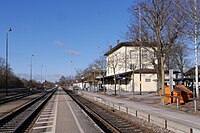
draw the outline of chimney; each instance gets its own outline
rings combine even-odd
[[[109,49],[111,50],[112,49],[112,45],[109,45]]]
[[[151,35],[150,38],[150,44],[153,44],[153,40]]]
[[[136,34],[136,42],[139,42],[139,36],[140,35]]]
[[[117,40],[117,46],[120,42],[120,40]]]

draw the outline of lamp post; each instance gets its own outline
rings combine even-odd
[[[102,78],[103,90],[104,94],[106,92],[105,85],[105,73],[106,69],[105,71],[106,67],[105,69],[106,64],[105,66],[105,61],[103,57],[101,56],[101,52],[100,55],[100,64],[99,65],[102,72],[101,71],[102,75],[101,74]],[[100,47],[101,46],[96,47],[99,49]],[[118,39],[118,41],[119,41],[119,40]],[[118,44],[118,43],[117,42],[117,44]]]
[[[198,34],[198,25],[197,10],[197,0],[194,0],[194,39],[195,55],[195,74],[196,90],[196,98],[200,99],[199,98],[199,90],[198,75],[198,46],[197,42]],[[197,103],[195,98],[194,101],[194,109],[196,113],[197,107]]]
[[[72,60],[70,60],[70,64],[71,74],[72,77]]]
[[[9,28],[6,33],[6,69],[5,78],[6,82],[5,86],[6,92],[6,97],[8,94],[8,32],[11,32],[12,30],[13,29]]]
[[[42,78],[43,74],[42,76],[43,69],[43,65],[41,65],[41,83],[42,85],[43,77]]]
[[[140,79],[140,96],[142,93],[142,87],[141,74],[141,10],[139,6],[138,6],[134,8],[136,9],[134,10],[138,10],[139,16],[139,74],[140,76],[139,75]]]
[[[96,67],[92,67],[93,73],[94,74],[93,77],[94,78],[93,83],[93,90],[95,93],[95,78],[96,80],[95,73]]]
[[[72,72],[72,60],[70,60],[70,68],[71,80],[72,78],[73,79]],[[73,86],[73,82],[74,81],[72,79],[71,85],[72,86]]]
[[[198,34],[198,30],[197,28],[198,24],[197,11],[197,0],[194,0],[194,23],[195,21],[194,30],[194,38],[195,52],[195,74],[196,88],[196,97],[199,98],[199,94],[198,85],[199,87],[198,82],[198,46],[197,42]]]
[[[46,77],[47,69],[45,69],[45,80],[46,82]]]
[[[84,79],[83,74],[81,78],[82,84],[82,90],[84,90],[83,87],[83,83]]]
[[[30,71],[30,90],[32,87],[32,57],[35,55],[33,54],[32,53],[31,58]]]

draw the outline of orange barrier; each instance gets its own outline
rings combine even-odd
[[[171,96],[170,93],[170,86],[168,85],[164,87],[164,94],[165,92],[164,99],[165,103],[170,103],[171,100],[171,103],[177,103],[177,99],[178,101],[178,103],[184,103],[189,101],[192,95],[192,91],[191,91],[186,87],[183,85],[176,85],[171,93]],[[158,94],[161,96],[162,92],[162,90],[159,90]]]

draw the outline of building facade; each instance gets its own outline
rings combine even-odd
[[[156,91],[157,89],[157,75],[151,62],[151,61],[155,60],[155,56],[153,51],[150,46],[150,44],[143,44],[141,47],[138,42],[124,42],[118,44],[114,47],[109,49],[105,54],[107,67],[106,68],[106,88],[109,89],[113,90],[115,81],[113,80],[116,80],[117,86],[117,90],[130,91],[141,92],[139,91],[145,92]],[[140,73],[141,75],[141,82],[140,81]],[[141,63],[140,60],[140,56],[141,58]],[[141,64],[141,68],[140,70],[140,66]],[[140,88],[140,82],[141,86]]]

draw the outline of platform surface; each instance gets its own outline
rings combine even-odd
[[[97,133],[102,131],[87,117],[87,116],[78,106],[70,97],[70,96],[65,93],[61,88],[59,88],[45,108],[37,120],[31,132],[34,133],[46,132],[53,133]]]

